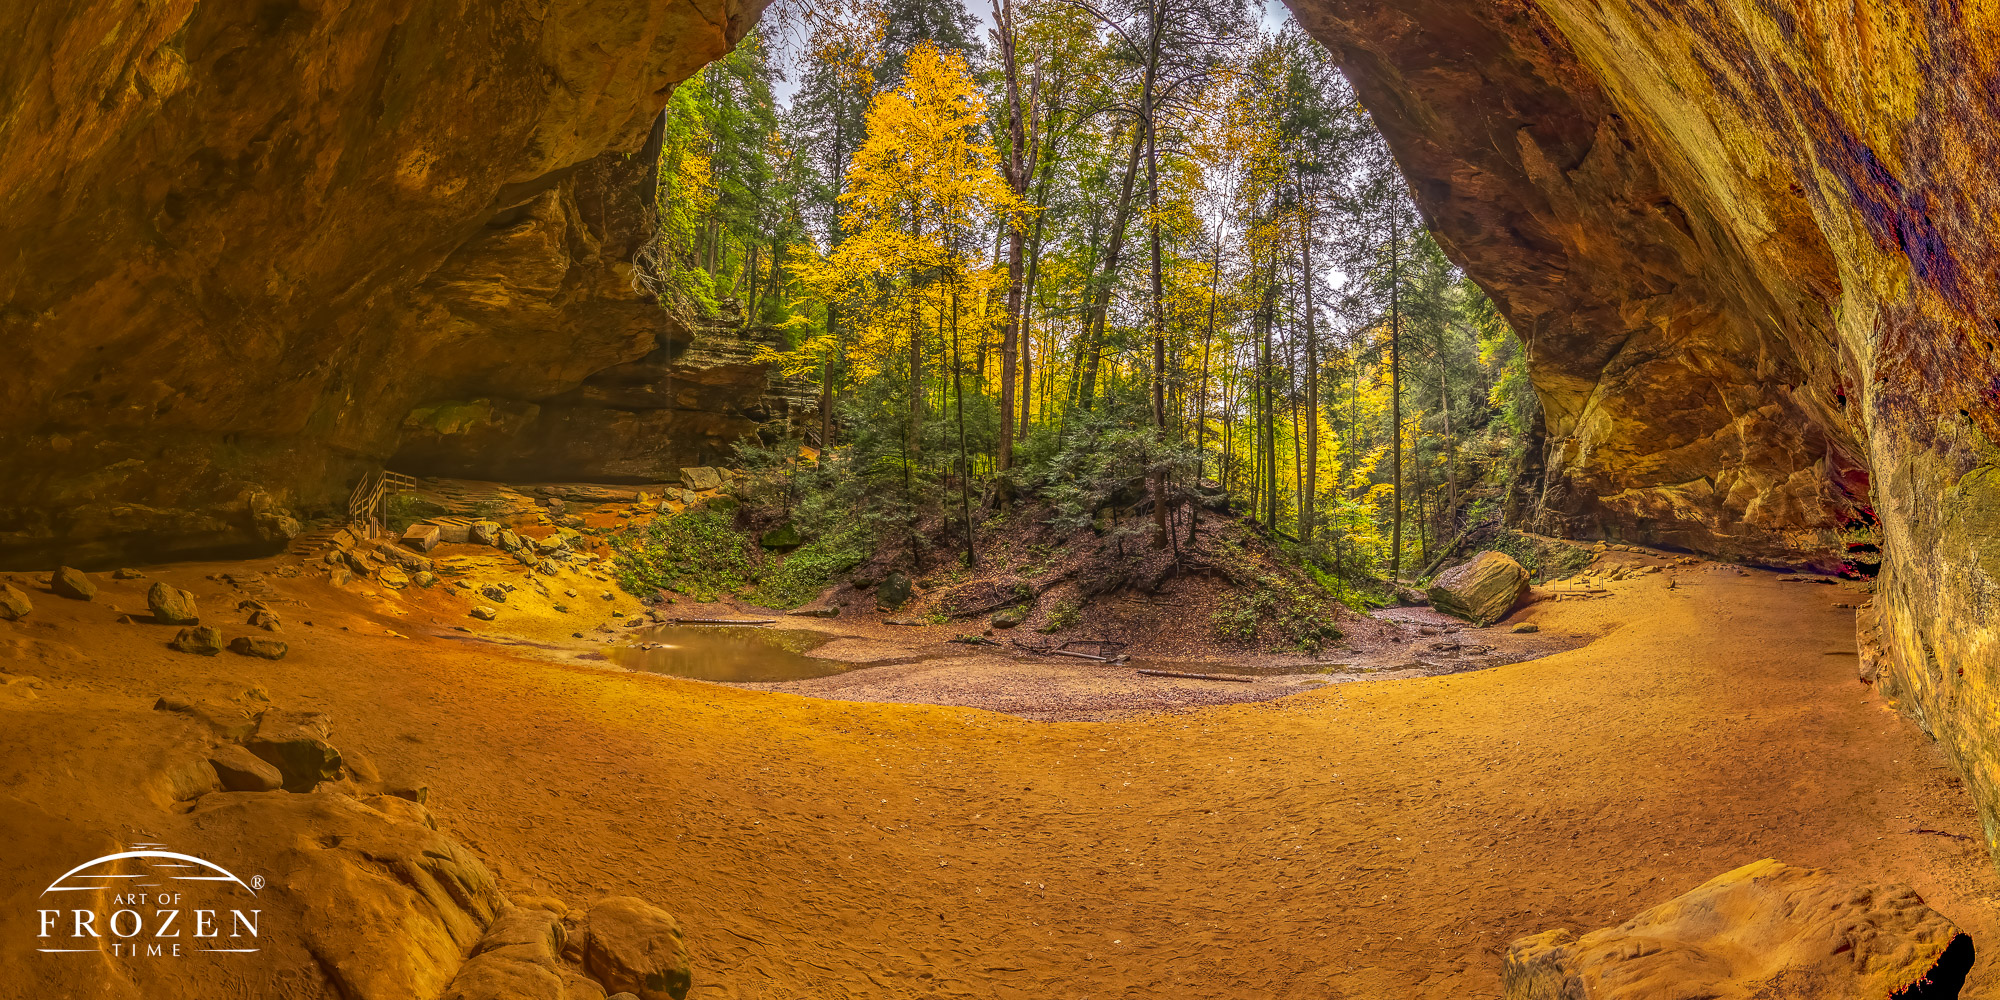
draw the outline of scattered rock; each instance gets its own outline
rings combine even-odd
[[[12,621],[20,620],[32,611],[33,605],[27,594],[12,585],[0,584],[0,619]]]
[[[607,989],[633,994],[639,1000],[684,1000],[691,986],[691,968],[681,932],[672,915],[636,897],[607,897],[591,905],[584,922],[582,956],[585,971]]]
[[[791,616],[826,618],[834,618],[839,616],[840,610],[839,606],[820,608],[801,608],[786,613]]]
[[[912,584],[907,575],[899,571],[892,571],[876,591],[877,607],[882,610],[894,610],[901,607],[911,596]]]
[[[239,654],[270,660],[279,660],[284,658],[288,651],[288,644],[278,640],[239,636],[229,643],[230,650]]]
[[[682,483],[689,491],[702,492],[717,489],[722,485],[722,481],[716,469],[710,467],[680,468],[680,478]]]
[[[498,613],[494,608],[483,606],[476,606],[469,611],[470,616],[483,621],[491,621],[497,618]]]
[[[496,535],[496,545],[503,550],[511,552],[520,548],[523,543],[519,536],[511,530],[502,528]]]
[[[148,605],[156,622],[169,625],[195,625],[199,623],[199,616],[194,597],[190,592],[173,588],[162,582],[155,582],[149,589],[147,596]]]
[[[231,743],[221,745],[211,751],[210,762],[219,776],[222,787],[229,791],[269,791],[282,787],[284,780],[278,769],[240,745]]]
[[[181,714],[205,725],[213,736],[224,741],[241,741],[255,733],[259,725],[261,715],[268,707],[259,690],[254,689],[244,700],[233,703],[194,699],[181,696],[162,696],[156,700],[153,710]],[[256,708],[246,707],[246,702]]]
[[[402,570],[396,567],[385,567],[379,572],[377,579],[382,585],[394,589],[402,589],[408,586],[411,581],[409,576]]]
[[[244,743],[249,751],[278,770],[284,778],[283,786],[287,791],[300,792],[309,791],[320,782],[339,780],[344,763],[341,754],[328,741],[331,730],[324,716],[317,713],[268,712],[263,718],[255,735]]]
[[[611,601],[615,600],[615,591],[606,590],[600,595],[603,600],[607,601]]]
[[[566,935],[559,914],[538,907],[508,906],[499,911],[443,994],[442,1000],[566,1000],[563,981],[559,973],[559,958]]]
[[[436,585],[439,581],[438,577],[433,573],[429,571],[420,571],[411,578],[413,582],[420,587],[428,589]]]
[[[217,655],[223,648],[220,630],[209,625],[181,629],[176,638],[169,643],[170,648],[182,652],[200,655]]]
[[[490,600],[503,604],[507,599],[507,591],[495,583],[486,583],[480,589],[480,594]]]
[[[1528,574],[1514,559],[1504,553],[1489,550],[1481,552],[1466,562],[1439,575],[1427,592],[1434,608],[1483,627],[1506,616],[1528,588]]]
[[[1620,926],[1577,935],[1568,930],[1554,930],[1513,941],[1504,956],[1503,987],[1506,1000],[1553,1000],[1571,997],[1663,998],[1780,996],[1802,1000],[1903,996],[1905,988],[1929,978],[1935,996],[1956,996],[1973,959],[1972,941],[1905,886],[1848,884],[1826,871],[1793,867],[1766,858],[1718,877],[1677,898],[1645,911]]]
[[[127,568],[119,568],[112,573],[113,578],[119,580],[127,580],[144,579],[144,574],[138,571]]]
[[[1522,623],[1513,627],[1510,631],[1517,634],[1534,633],[1539,632],[1539,626],[1533,623]]]
[[[273,612],[266,610],[256,610],[250,616],[246,624],[273,632],[281,631],[281,619]]]
[[[50,583],[51,589],[60,596],[78,600],[91,600],[96,594],[98,588],[86,573],[71,567],[64,566],[58,568],[52,576]]]
[[[488,520],[473,521],[468,530],[468,543],[492,546],[496,544],[499,534],[504,528],[499,522]]]
[[[991,616],[990,623],[994,628],[1005,629],[1015,628],[1025,621],[1028,613],[1028,607],[1023,605],[1000,610]]]

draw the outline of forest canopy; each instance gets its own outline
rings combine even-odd
[[[1289,20],[1274,28],[1233,0],[993,0],[986,28],[953,0],[847,0],[777,9],[734,51],[676,90],[663,116],[656,240],[643,257],[647,281],[684,310],[732,309],[783,334],[782,368],[819,384],[822,414],[803,444],[843,460],[857,501],[886,534],[936,508],[957,519],[969,554],[975,510],[1032,495],[1057,519],[1085,523],[1106,506],[1142,512],[1151,545],[1169,545],[1215,497],[1313,559],[1344,585],[1421,576],[1464,530],[1496,521],[1539,446],[1540,417],[1519,341],[1479,288],[1453,266],[1419,215],[1388,148],[1327,52]]]

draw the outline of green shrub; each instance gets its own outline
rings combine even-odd
[[[1249,589],[1225,595],[1210,616],[1211,629],[1217,637],[1226,641],[1246,643],[1255,641],[1267,629],[1276,642],[1275,648],[1313,653],[1342,638],[1344,634],[1335,624],[1321,602],[1306,588],[1287,588],[1274,578],[1266,577]]]
[[[783,609],[795,608],[814,599],[840,575],[865,561],[873,543],[865,530],[856,529],[810,540],[782,558],[782,562],[768,570],[754,588],[745,593],[745,597],[762,606]]]
[[[676,515],[658,517],[642,530],[621,533],[610,540],[615,553],[615,571],[621,586],[633,595],[645,597],[660,589],[670,590],[707,603],[747,587],[757,579],[759,568],[757,552],[748,536],[735,530],[730,518],[705,508],[695,508]]]
[[[1047,622],[1038,630],[1044,633],[1053,633],[1075,627],[1080,622],[1081,602],[1073,598],[1064,598],[1052,607]]]
[[[417,494],[405,493],[395,493],[383,500],[383,524],[389,531],[399,534],[413,523],[448,513],[446,508]]]

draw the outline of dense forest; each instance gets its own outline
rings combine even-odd
[[[976,554],[975,525],[1024,496],[1052,523],[1084,526],[1108,509],[1138,543],[1167,548],[1192,529],[1198,509],[1228,506],[1316,565],[1339,591],[1423,575],[1465,529],[1495,520],[1537,434],[1537,404],[1515,334],[1434,242],[1380,136],[1326,51],[1290,21],[1275,29],[1233,0],[996,0],[986,29],[952,0],[846,0],[779,11],[731,54],[676,90],[664,118],[657,240],[644,253],[644,279],[680,310],[734,309],[783,333],[780,366],[819,385],[823,417],[777,449],[745,444],[746,461],[785,464],[801,445],[837,459],[791,475],[788,497],[851,531],[906,542],[917,562]],[[924,538],[913,526],[929,515],[948,527]]]

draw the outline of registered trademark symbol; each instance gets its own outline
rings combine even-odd
[[[254,875],[252,879],[252,889],[259,889],[263,888],[265,881],[264,877],[260,875]]]

